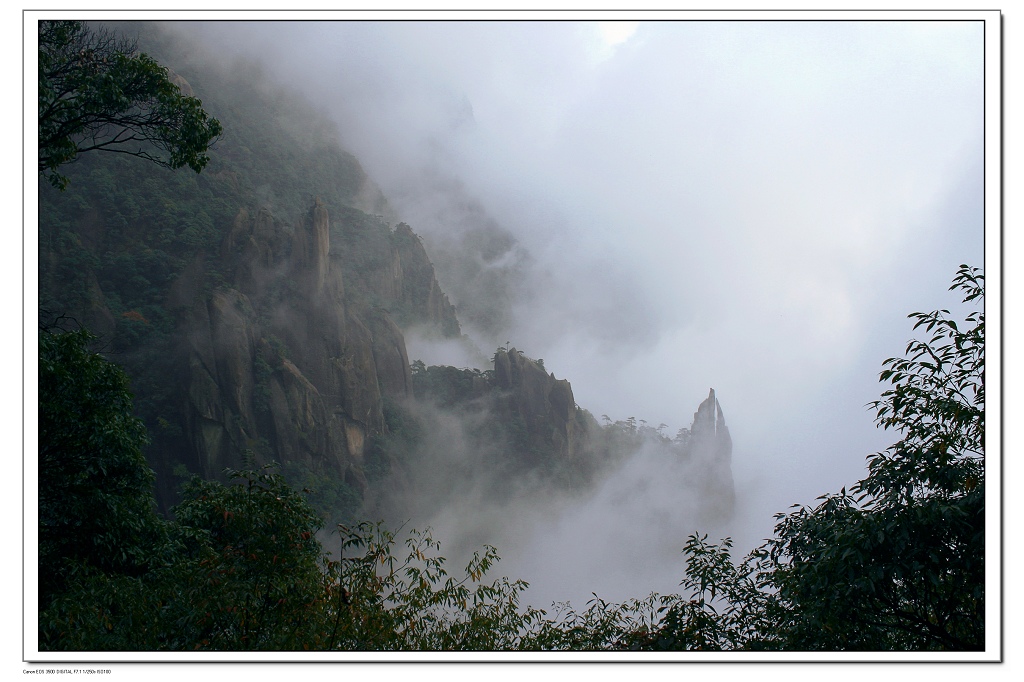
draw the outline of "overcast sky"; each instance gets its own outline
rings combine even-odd
[[[878,397],[881,361],[902,352],[912,333],[908,312],[955,306],[957,299],[946,291],[959,263],[983,265],[983,24],[975,22],[440,22],[220,24],[189,29],[230,50],[261,57],[269,71],[332,112],[345,143],[427,245],[446,243],[443,204],[473,199],[531,255],[526,274],[536,284],[514,308],[507,340],[571,382],[577,403],[597,415],[687,427],[697,406],[714,386],[734,440],[733,462],[742,521],[732,530],[743,553],[770,533],[774,513],[853,483],[864,475],[865,457],[895,440],[876,429],[866,404]],[[461,189],[447,197],[423,177],[453,180]],[[495,338],[476,340],[488,354]]]

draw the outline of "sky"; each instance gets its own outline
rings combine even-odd
[[[771,532],[773,514],[861,479],[866,457],[897,439],[875,428],[868,405],[884,389],[877,379],[883,359],[901,354],[912,333],[908,312],[957,307],[958,298],[946,291],[959,263],[984,263],[982,24],[967,22],[631,22],[624,22],[308,22],[190,25],[187,30],[231,53],[259,57],[273,75],[331,113],[343,139],[404,221],[440,250],[464,237],[465,226],[445,221],[471,202],[517,240],[506,338],[469,326],[465,329],[485,354],[507,340],[572,384],[576,402],[594,414],[683,428],[713,386],[731,432],[738,507],[734,524],[720,529],[743,554]],[[636,501],[612,514],[600,505],[616,493],[604,487],[584,504],[565,509],[530,545],[551,555],[598,522],[626,532],[651,508]],[[410,340],[427,362],[471,364],[464,352]],[[640,458],[619,478],[628,482],[658,474]],[[558,564],[530,558],[509,567],[551,573]],[[641,573],[651,589],[664,590],[670,577],[654,570]],[[574,549],[598,562],[608,557],[602,545]],[[457,305],[474,292],[446,289]],[[627,591],[642,597],[647,586],[630,584]],[[654,501],[664,507],[669,490]]]
[[[272,74],[331,112],[344,142],[428,247],[451,245],[463,228],[445,220],[470,201],[516,239],[522,260],[504,339],[466,327],[486,355],[507,340],[572,384],[576,402],[594,414],[684,428],[710,387],[716,390],[734,441],[733,466],[742,521],[729,530],[743,552],[771,533],[772,514],[853,483],[864,475],[865,457],[897,439],[875,428],[868,404],[879,396],[881,362],[901,353],[913,334],[907,313],[955,307],[959,300],[946,290],[959,264],[983,265],[983,25],[977,22],[787,21],[675,22],[294,22],[189,26],[192,35],[213,37],[226,50],[260,57]],[[412,340],[409,351],[430,363],[472,364],[474,359]],[[446,289],[457,306],[474,292]]]

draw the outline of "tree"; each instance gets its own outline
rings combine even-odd
[[[199,99],[184,95],[178,86],[170,81],[167,69],[145,54],[136,52],[136,42],[118,37],[103,29],[94,30],[79,21],[40,21],[39,26],[39,170],[57,189],[66,187],[68,179],[57,170],[83,152],[97,150],[130,154],[173,169],[187,166],[199,173],[209,161],[206,151],[221,131],[219,120],[207,116]]]
[[[717,547],[694,535],[686,547],[690,567],[684,585],[693,596],[686,602],[674,602],[652,637],[641,638],[641,648],[709,648],[812,650],[975,650],[984,649],[984,518],[984,310],[970,312],[961,327],[942,310],[909,315],[931,338],[909,342],[904,357],[886,359],[879,379],[891,385],[873,405],[879,426],[898,431],[903,437],[888,449],[868,457],[868,475],[847,491],[821,496],[819,504],[778,515],[773,537],[733,568],[727,542]],[[984,303],[984,274],[962,264],[950,289],[963,291],[965,303]]]
[[[943,311],[910,314],[915,326],[931,335],[927,341],[911,340],[903,358],[886,359],[880,380],[891,385],[873,405],[878,425],[903,434],[897,444],[868,458],[868,476],[847,491],[824,497],[821,505],[782,517],[768,555],[778,566],[771,580],[795,614],[789,644],[808,648],[977,650],[984,648],[984,310],[977,310],[967,315],[963,329]],[[964,303],[984,303],[984,274],[962,264],[950,289],[964,292]]]
[[[171,560],[162,572],[151,576],[155,592],[166,611],[158,626],[160,648],[217,650],[300,649],[305,644],[315,644],[322,631],[327,601],[337,576],[315,535],[323,522],[300,492],[292,490],[270,465],[258,471],[226,471],[230,484],[192,478],[183,491],[184,500],[175,508],[171,536],[174,548],[166,554]]]
[[[193,478],[183,489],[184,500],[175,510],[175,521],[165,523],[166,532],[146,547],[152,558],[146,571],[133,576],[106,571],[91,571],[78,576],[40,617],[41,642],[49,648],[79,650],[235,650],[298,649],[305,643],[316,644],[325,628],[325,603],[336,575],[315,536],[321,521],[302,495],[290,489],[280,476],[265,470],[257,471],[227,471],[231,484]]]
[[[163,530],[155,509],[152,487],[154,476],[141,450],[148,440],[142,422],[133,416],[127,375],[115,365],[88,349],[94,337],[86,331],[63,332],[39,331],[39,565],[41,610],[80,571],[97,570],[115,574],[137,575],[147,570],[152,556],[149,549],[158,544]]]

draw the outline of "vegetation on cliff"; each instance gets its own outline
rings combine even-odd
[[[243,67],[229,73],[206,65],[186,47],[150,24],[113,24],[97,30],[105,36],[136,31],[147,53],[174,66],[173,87],[203,94],[203,105],[225,128],[201,174],[177,173],[118,154],[85,155],[60,170],[72,182],[63,193],[44,183],[40,188],[40,319],[47,326],[60,314],[91,330],[131,378],[137,412],[151,435],[144,452],[157,472],[157,499],[165,513],[177,501],[176,474],[185,471],[217,478],[224,467],[241,468],[247,455],[255,462],[283,461],[292,481],[318,480],[348,513],[365,492],[365,474],[361,469],[367,441],[387,436],[382,401],[409,392],[409,370],[400,325],[424,325],[442,336],[460,333],[453,308],[439,288],[424,248],[408,225],[393,228],[378,214],[388,209],[355,160],[338,146],[333,128],[298,99],[271,87],[257,69]]]

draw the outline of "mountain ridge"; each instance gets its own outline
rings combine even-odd
[[[387,201],[358,164],[328,133],[330,127],[292,96],[261,81],[259,69],[203,71],[165,35],[145,29],[139,44],[155,44],[174,66],[176,77],[225,123],[225,132],[202,175],[169,173],[118,158],[85,158],[68,169],[71,184],[66,193],[40,187],[40,307],[44,325],[50,311],[76,318],[103,336],[105,350],[132,376],[137,408],[152,437],[147,456],[157,475],[157,499],[165,513],[175,503],[178,481],[186,475],[221,478],[223,470],[279,462],[293,482],[308,481],[324,495],[325,515],[346,519],[382,506],[379,501],[423,494],[411,480],[431,427],[417,401],[435,403],[445,391],[450,401],[442,418],[469,420],[452,427],[490,458],[477,464],[559,490],[585,487],[648,439],[670,444],[663,436],[631,426],[601,425],[575,402],[570,384],[513,348],[497,349],[491,370],[456,370],[411,364],[404,336],[409,329],[440,339],[462,339],[460,322],[419,236],[403,221],[392,226]]]

